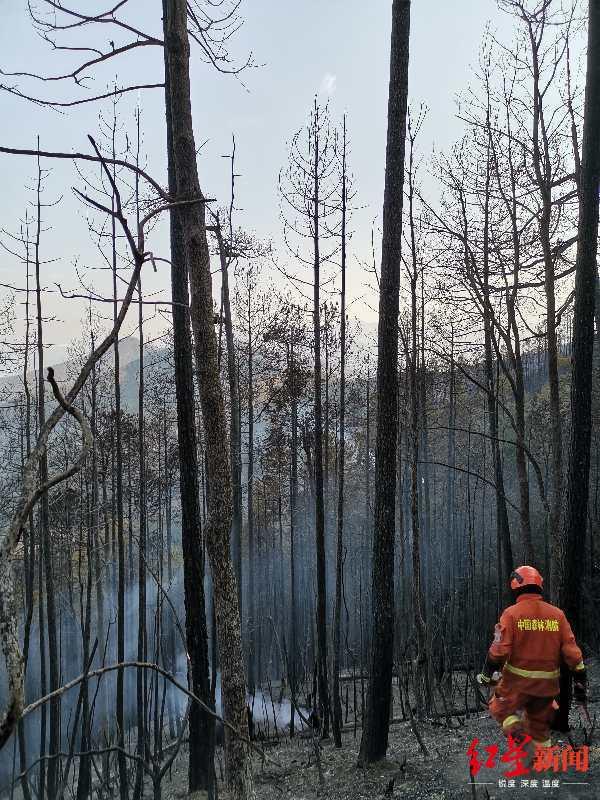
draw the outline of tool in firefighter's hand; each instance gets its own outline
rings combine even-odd
[[[480,685],[488,687],[492,687],[496,686],[500,679],[501,675],[500,671],[495,671],[490,675],[486,674],[485,671],[480,673],[476,676],[476,680]]]
[[[498,683],[500,676],[501,662],[498,660],[490,657],[488,652],[482,671],[476,676],[476,680],[481,686],[493,687]]]

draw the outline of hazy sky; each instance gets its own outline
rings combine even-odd
[[[232,44],[232,52],[242,60],[251,50],[259,67],[243,73],[243,83],[201,64],[197,50],[193,73],[193,107],[197,144],[206,141],[199,162],[204,193],[226,203],[228,198],[228,162],[220,156],[230,151],[232,132],[237,142],[237,173],[238,222],[262,237],[278,240],[281,230],[276,178],[286,159],[286,142],[306,120],[315,92],[330,99],[332,116],[339,119],[346,110],[351,141],[350,161],[358,190],[353,253],[360,258],[368,257],[371,221],[380,216],[383,196],[391,0],[245,0],[242,7],[245,23]],[[430,109],[421,140],[422,152],[447,148],[462,134],[462,124],[456,119],[455,96],[469,84],[487,21],[506,32],[509,22],[497,11],[495,0],[413,0],[410,53],[410,102],[413,107],[425,102]],[[44,284],[51,289],[55,282],[77,289],[75,267],[98,287],[104,287],[107,276],[91,268],[102,264],[87,235],[86,212],[72,194],[71,187],[82,183],[70,163],[44,163],[53,170],[46,182],[46,199],[52,201],[63,195],[62,203],[45,211],[46,231],[42,239],[43,259],[54,261],[44,266]],[[4,94],[0,94],[1,144],[33,147],[39,133],[43,149],[88,150],[87,133],[97,136],[99,105],[82,107],[60,114]],[[33,34],[24,0],[0,0],[0,66],[4,69],[59,74],[73,60],[55,52]],[[0,156],[0,216],[2,227],[15,232],[32,196],[25,187],[32,184],[36,169],[32,159]],[[162,82],[162,54],[158,48],[142,48],[96,73],[92,93],[103,93],[117,75],[117,83]],[[148,171],[165,183],[163,90],[144,91],[141,100]],[[58,319],[48,326],[48,341],[67,344],[76,334],[83,306],[47,293],[44,307]],[[129,20],[150,33],[160,34],[160,0],[130,0]],[[74,83],[19,81],[23,90],[55,100],[76,97]],[[109,40],[122,41],[107,25],[86,35],[75,32],[61,42],[107,48]],[[0,252],[0,281],[24,285],[24,268],[12,257]],[[148,272],[146,286],[168,299],[168,273],[165,265],[156,277]],[[130,130],[137,98],[134,92],[119,102],[120,114]],[[167,255],[164,226],[149,237],[152,250]],[[361,295],[366,276],[356,267],[349,281],[352,294]],[[367,307],[355,307],[364,319],[373,318]],[[85,7],[100,9],[99,3],[84,3]]]

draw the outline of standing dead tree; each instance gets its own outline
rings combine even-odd
[[[243,660],[237,584],[230,551],[230,534],[232,515],[231,479],[225,409],[219,371],[214,319],[211,270],[205,218],[205,200],[198,204],[190,201],[201,196],[192,119],[189,61],[190,51],[186,1],[182,0],[167,0],[164,5],[165,61],[169,84],[169,104],[172,144],[168,156],[173,167],[178,199],[183,203],[176,213],[179,219],[190,284],[190,311],[205,438],[205,448],[208,477],[208,511],[205,534],[212,575],[222,679],[222,694],[225,719],[242,731],[247,724],[245,671]],[[225,734],[227,779],[236,800],[251,800],[254,796],[249,754],[245,743]]]
[[[232,553],[238,586],[238,601],[242,618],[242,510],[241,465],[240,394],[231,309],[231,296],[229,284],[229,271],[233,258],[233,232],[232,217],[234,202],[234,184],[235,176],[234,169],[235,143],[234,139],[231,160],[231,177],[232,189],[229,213],[229,237],[227,242],[223,234],[219,215],[217,212],[213,229],[216,237],[221,268],[222,289],[221,290],[227,354],[227,369],[230,405],[230,457],[232,481]]]
[[[419,352],[418,333],[421,326],[421,349],[424,345],[424,308],[419,321],[418,284],[423,277],[425,241],[423,234],[423,219],[415,207],[416,183],[415,144],[426,112],[422,109],[414,122],[408,116],[408,134],[409,152],[406,173],[407,183],[409,256],[402,259],[405,264],[410,288],[410,330],[404,339],[410,393],[410,442],[412,561],[412,576],[413,612],[416,637],[416,648],[417,708],[422,712],[423,700],[429,701],[427,622],[427,612],[424,600],[423,582],[424,568],[422,552],[432,549],[431,540],[424,548],[424,541],[427,531],[422,524],[421,493],[419,487],[420,479],[424,480],[419,473],[419,464],[428,459],[426,451],[421,455],[421,426],[425,427],[425,420],[418,418],[424,414],[420,405],[421,385],[425,381],[424,369],[419,377]]]
[[[317,648],[316,667],[319,717],[322,721],[322,734],[325,739],[329,734],[330,702],[327,649],[327,573],[326,569],[323,446],[323,417],[321,349],[321,290],[323,282],[322,271],[338,247],[337,242],[326,249],[326,242],[335,236],[331,221],[333,214],[337,217],[338,201],[336,195],[339,184],[336,168],[335,144],[327,108],[320,108],[316,97],[308,126],[294,135],[289,150],[289,164],[280,178],[280,190],[283,202],[284,237],[289,250],[298,263],[313,270],[312,296],[314,379],[312,448],[313,456],[317,601],[316,616]],[[305,252],[303,248],[305,240],[308,244]]]
[[[600,163],[599,133],[600,129],[600,1],[589,0],[587,67],[581,169],[579,178],[580,194],[573,331],[571,402],[572,421],[569,460],[567,500],[564,525],[565,565],[564,583],[561,587],[561,602],[577,630],[582,622],[580,569],[584,556],[588,511],[591,432],[592,361],[593,351],[595,285],[598,281],[597,264]]]
[[[344,481],[346,465],[345,460],[346,368],[346,272],[347,250],[347,222],[348,188],[346,118],[344,114],[342,131],[341,174],[341,278],[340,301],[340,367],[339,412],[338,475],[336,540],[336,570],[333,645],[333,727],[335,746],[339,748],[342,744],[342,711],[340,681],[341,659],[341,623],[343,580],[344,526]]]
[[[174,307],[173,315],[174,373],[177,411],[177,430],[180,480],[179,485],[182,519],[182,545],[184,561],[184,579],[187,649],[189,654],[188,679],[192,690],[206,701],[210,699],[208,668],[208,650],[204,588],[205,562],[201,520],[198,437],[196,420],[192,338],[189,305],[189,274],[182,221],[179,214],[174,211],[170,216],[171,290]],[[197,704],[190,709],[190,743],[188,767],[188,786],[190,790],[213,789],[214,724]],[[175,195],[179,189],[173,154],[174,139],[168,55],[164,49],[166,123],[169,189]],[[165,0],[163,4],[165,18],[167,13]]]
[[[407,109],[410,18],[410,0],[394,0],[392,7],[392,22],[388,116],[379,307],[377,391],[377,416],[373,558],[373,635],[367,709],[360,749],[359,763],[364,765],[384,758],[387,751],[392,687],[394,614],[394,566],[398,404],[398,328],[400,265]]]

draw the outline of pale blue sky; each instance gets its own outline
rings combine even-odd
[[[261,67],[244,73],[245,88],[234,78],[217,74],[196,58],[193,74],[194,119],[198,143],[208,140],[202,152],[200,168],[204,191],[226,203],[228,194],[228,162],[219,156],[229,152],[232,132],[236,134],[237,152],[239,222],[262,237],[277,240],[280,234],[277,176],[286,159],[286,142],[305,121],[315,92],[327,85],[334,118],[346,111],[352,144],[351,162],[361,208],[355,215],[354,255],[368,257],[371,220],[380,215],[383,193],[391,0],[324,0],[245,0],[242,9],[246,20],[231,49],[241,58],[250,50]],[[430,109],[421,140],[422,152],[447,148],[461,135],[462,125],[456,118],[455,95],[468,86],[487,21],[506,33],[508,20],[497,11],[495,0],[413,0],[410,63],[410,102],[414,107],[423,101]],[[74,257],[83,267],[99,263],[88,243],[84,212],[69,190],[79,179],[69,163],[55,164],[47,184],[49,200],[64,194],[63,203],[45,214],[53,229],[43,237],[44,257],[59,259],[46,267],[48,286],[55,280],[74,287]],[[99,107],[82,107],[61,115],[0,93],[1,144],[32,147],[39,132],[44,149],[88,149],[86,134],[96,134]],[[60,73],[67,62],[32,34],[24,0],[0,0],[0,66],[6,70],[26,69],[35,72]],[[0,156],[0,217],[3,227],[15,230],[29,200],[25,186],[35,174],[32,160]],[[97,73],[94,92],[103,92],[118,70],[122,82],[161,82],[162,58],[159,48],[144,48]],[[163,182],[165,174],[162,90],[143,93],[144,138],[150,172]],[[67,343],[75,334],[82,307],[50,295],[46,297],[47,309],[61,320],[48,327],[51,341]],[[130,0],[135,12],[129,17],[148,32],[160,33],[160,0]],[[72,95],[72,85],[26,83],[21,87],[57,100]],[[0,253],[0,279],[22,284],[23,272],[12,259]],[[105,46],[114,35],[104,28],[83,39],[74,34],[67,41]],[[119,104],[124,120],[132,121],[136,97],[133,93]],[[165,266],[161,274],[148,277],[147,285],[158,291],[169,286]],[[360,295],[365,276],[357,269],[350,279],[351,292]],[[154,250],[166,255],[164,230],[150,238]],[[356,309],[363,318],[373,318],[367,308]]]

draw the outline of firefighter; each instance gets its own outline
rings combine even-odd
[[[576,702],[585,704],[587,696],[587,676],[580,649],[577,644],[568,620],[562,610],[544,601],[542,597],[543,579],[538,570],[530,566],[520,566],[509,576],[516,602],[504,611],[495,627],[494,639],[489,649],[484,669],[477,679],[481,685],[494,685],[494,692],[489,704],[490,715],[502,726],[504,734],[520,741],[528,734],[536,747],[551,747],[550,724],[557,706],[554,698],[559,694],[560,663],[562,659],[573,673],[573,695]],[[502,674],[497,685],[493,679],[494,673],[501,670]]]

